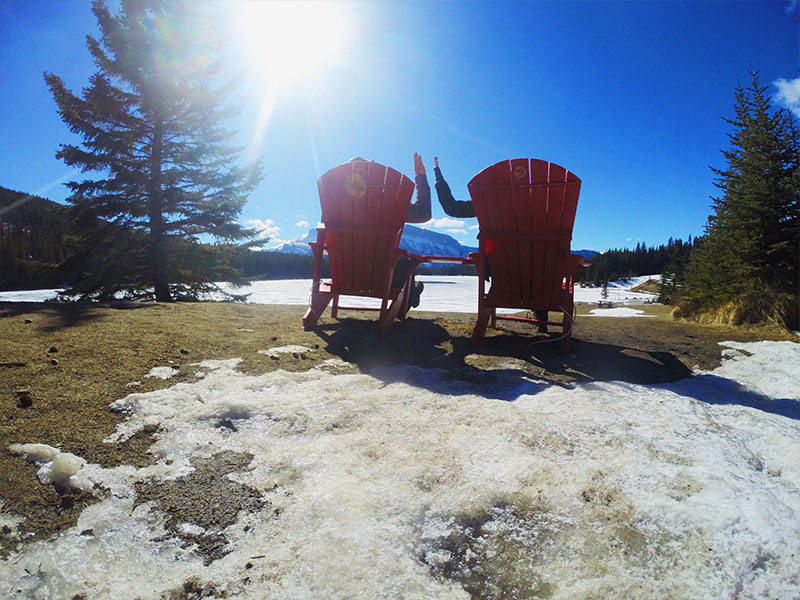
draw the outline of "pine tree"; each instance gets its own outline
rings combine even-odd
[[[102,0],[95,0],[92,9],[102,33],[100,41],[87,35],[87,46],[98,69],[80,98],[67,89],[60,78],[48,72],[44,76],[58,107],[58,112],[71,131],[84,137],[81,147],[62,143],[56,157],[85,171],[101,171],[101,178],[69,182],[71,214],[80,250],[67,261],[66,267],[79,273],[67,294],[108,300],[120,291],[130,298],[153,298],[158,301],[195,298],[213,288],[212,281],[222,278],[238,282],[238,273],[228,265],[233,244],[246,242],[254,233],[235,223],[248,195],[262,177],[258,165],[239,167],[235,163],[241,149],[228,145],[231,136],[224,123],[234,112],[227,102],[232,85],[218,85],[219,65],[211,58],[220,47],[195,4],[162,0],[122,0],[119,15],[113,16]],[[199,235],[215,240],[216,244],[199,246]]]
[[[712,169],[717,176],[715,185],[723,191],[721,197],[713,199],[714,214],[709,217],[705,239],[695,252],[687,274],[687,296],[690,312],[732,311],[732,322],[758,322],[768,320],[787,326],[797,326],[799,264],[798,197],[800,193],[800,140],[796,119],[786,109],[772,110],[765,88],[759,84],[757,73],[751,73],[752,83],[750,87],[737,86],[735,93],[735,117],[725,121],[733,126],[730,149],[722,151],[727,163],[726,169]]]

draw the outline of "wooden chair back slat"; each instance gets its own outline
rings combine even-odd
[[[395,256],[415,185],[408,177],[389,167],[372,162],[353,162],[340,165],[326,172],[318,181],[323,223],[326,227],[325,245],[328,253],[331,276],[331,286],[335,294],[377,297],[383,297],[394,266]]]
[[[567,270],[570,263],[570,239],[575,217],[580,189],[580,179],[559,165],[536,159],[523,158],[502,161],[483,170],[471,180],[468,186],[485,244],[485,251],[492,279],[492,285],[489,294],[493,306],[537,310],[557,310],[568,274]],[[497,236],[491,237],[489,232],[496,232]]]

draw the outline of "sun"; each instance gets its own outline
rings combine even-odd
[[[325,1],[290,1],[276,0],[257,1],[236,2],[234,20],[235,26],[233,34],[241,46],[248,71],[260,78],[273,89],[291,85],[312,83],[326,69],[344,62],[351,30],[345,4]]]

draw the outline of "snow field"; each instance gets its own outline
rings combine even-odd
[[[423,311],[476,313],[477,308],[477,278],[473,276],[426,276],[417,277],[425,286],[418,309]],[[313,281],[309,280],[288,280],[254,281],[249,287],[233,288],[224,283],[218,284],[226,291],[239,294],[249,294],[247,303],[269,304],[308,305]],[[608,300],[618,304],[633,304],[655,299],[655,295],[630,292],[632,288],[649,279],[660,279],[660,274],[633,278],[625,282],[610,282],[608,286]],[[35,291],[0,292],[0,301],[29,302],[41,302],[56,296],[59,290],[33,290]],[[602,288],[575,287],[575,302],[596,303],[601,299]],[[341,303],[350,306],[380,307],[380,301],[373,298],[343,297]],[[619,314],[619,308],[593,311],[604,316],[639,316],[635,313]]]

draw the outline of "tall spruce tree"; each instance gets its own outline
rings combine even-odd
[[[713,200],[714,213],[709,217],[704,242],[694,253],[688,270],[686,295],[689,311],[696,313],[728,311],[733,322],[760,322],[769,320],[790,327],[797,327],[800,243],[798,224],[798,199],[800,195],[800,139],[796,119],[786,109],[774,110],[766,93],[767,88],[759,84],[758,74],[751,72],[752,84],[748,87],[737,86],[735,93],[735,117],[726,120],[734,129],[729,135],[731,148],[722,151],[728,166],[723,169],[712,169],[717,176],[715,184],[723,193]]]
[[[66,272],[79,272],[67,295],[106,300],[121,292],[127,297],[165,301],[194,298],[213,289],[213,280],[239,281],[239,274],[229,263],[235,244],[254,244],[252,232],[235,223],[248,195],[262,177],[259,165],[237,166],[240,149],[229,145],[231,135],[224,124],[234,111],[227,101],[233,84],[219,84],[219,64],[212,59],[219,47],[208,20],[198,10],[196,4],[163,0],[122,0],[119,14],[113,16],[102,0],[94,0],[92,9],[100,28],[101,40],[87,35],[87,47],[98,69],[79,98],[55,74],[45,73],[45,79],[58,106],[59,113],[72,132],[82,135],[83,145],[62,144],[56,156],[83,171],[100,171],[101,178],[69,182],[72,220],[80,251],[70,258]]]

